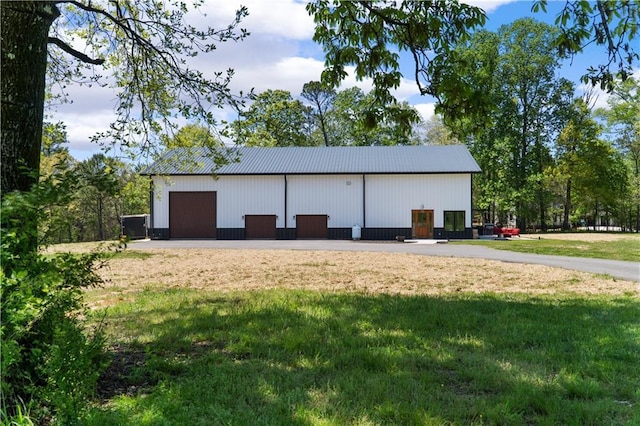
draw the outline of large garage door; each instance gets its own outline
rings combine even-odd
[[[216,192],[169,192],[169,216],[170,238],[216,238]]]
[[[327,215],[296,215],[296,238],[303,239],[324,239],[328,238],[327,223]]]
[[[245,238],[250,239],[276,239],[276,215],[245,215]]]

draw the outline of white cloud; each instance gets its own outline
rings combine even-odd
[[[585,94],[589,101],[589,106],[592,106],[594,110],[602,108],[607,108],[608,104],[607,102],[610,96],[607,92],[600,89],[600,86],[593,86],[590,84],[585,84],[583,83],[578,86],[576,90],[576,95],[584,98]]]
[[[519,0],[463,0],[460,2],[473,6],[480,7],[488,14],[494,11],[501,6],[510,3],[514,2]]]
[[[435,113],[435,103],[422,103],[418,104],[413,105],[420,114],[425,121],[429,120]]]
[[[272,63],[267,62],[261,65],[236,70],[232,85],[236,89],[246,90],[252,86],[257,94],[268,89],[279,89],[288,91],[296,98],[300,93],[304,84],[310,81],[319,81],[324,67],[324,61],[309,57],[297,57],[284,57]],[[367,93],[373,89],[372,80],[368,78],[358,81],[355,77],[355,67],[349,66],[344,68],[348,75],[337,90],[342,90],[353,87],[358,87]],[[419,93],[414,81],[402,79],[399,87],[392,92],[396,98],[402,101]]]
[[[89,139],[98,132],[102,132],[109,129],[109,124],[115,120],[115,115],[112,110],[95,110],[91,112],[82,114],[75,112],[59,113],[55,115],[55,121],[61,120],[66,124],[70,153],[77,159],[86,159],[99,150],[100,146]]]
[[[608,101],[611,95],[611,94],[601,89],[599,85],[593,86],[590,84],[583,84],[578,85],[576,91],[576,96],[583,96],[587,93],[589,93],[590,105],[592,105],[594,110],[597,109],[609,109]],[[632,76],[636,81],[640,81],[640,68],[634,70]]]
[[[303,84],[312,80],[319,80],[323,67],[323,62],[313,58],[293,57],[283,57],[274,62],[261,64],[251,68],[237,69],[232,83],[234,87],[253,87],[258,94],[268,89],[275,89],[288,90],[295,97],[301,92]]]
[[[199,11],[207,16],[197,20],[216,27],[228,24],[233,20],[237,9],[242,5],[247,7],[249,15],[241,21],[240,28],[247,28],[253,36],[273,35],[288,39],[303,40],[310,39],[314,31],[313,19],[309,16],[305,9],[306,3],[292,0],[246,0],[242,1],[216,0],[207,0]],[[193,12],[189,15],[196,18],[198,12]]]

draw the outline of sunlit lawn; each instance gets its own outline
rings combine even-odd
[[[502,250],[549,255],[596,258],[640,262],[640,235],[629,235],[628,237],[610,241],[564,240],[549,238],[542,236],[539,240],[529,236],[522,238],[515,237],[508,241],[500,240],[467,240],[453,243],[480,245]]]
[[[621,296],[561,297],[500,294],[421,296],[282,290],[221,293],[209,290],[165,290],[151,286],[131,300],[91,314],[94,321],[104,320],[112,343],[117,345],[120,368],[112,368],[110,380],[119,379],[121,390],[93,408],[87,415],[87,424],[100,425],[230,425],[439,424],[640,424],[640,302],[635,295]]]

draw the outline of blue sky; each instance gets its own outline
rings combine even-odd
[[[196,58],[192,65],[206,72],[221,71],[232,67],[236,72],[231,85],[232,90],[246,92],[252,88],[258,93],[268,89],[280,89],[290,91],[294,97],[298,96],[304,83],[313,80],[319,80],[324,60],[323,52],[311,39],[314,28],[312,19],[307,15],[304,2],[293,0],[205,0],[202,11],[190,15],[190,20],[194,25],[220,27],[230,22],[240,4],[247,6],[250,14],[241,25],[252,34],[242,42],[221,45],[209,55]],[[60,106],[55,110],[49,111],[47,119],[51,121],[63,121],[67,127],[71,154],[80,161],[99,151],[97,146],[89,142],[89,137],[96,132],[105,130],[114,118],[115,92],[109,87],[102,88],[70,87],[69,92],[73,103]],[[485,28],[493,31],[522,17],[531,16],[538,20],[552,24],[557,14],[564,5],[564,1],[550,1],[547,13],[531,13],[532,1],[489,0],[467,0],[467,2],[481,7],[487,12],[488,20]],[[595,65],[605,60],[603,48],[591,48],[587,53],[576,56],[571,64],[567,61],[560,70],[562,76],[579,83],[579,79],[589,65]],[[433,114],[433,100],[419,95],[415,82],[408,76],[395,93],[396,97],[415,106],[426,120]],[[352,77],[348,77],[341,88],[357,86],[366,91],[372,89],[369,81],[358,82]],[[215,112],[220,119],[232,120],[235,116],[231,110],[220,110]],[[604,105],[607,95],[601,94],[598,101]]]

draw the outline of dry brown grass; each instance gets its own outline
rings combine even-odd
[[[510,264],[491,260],[432,257],[409,254],[354,252],[275,250],[149,249],[144,252],[152,255],[145,259],[129,258],[113,259],[101,273],[107,282],[104,288],[92,292],[95,305],[110,305],[144,288],[185,288],[224,291],[278,289],[301,289],[334,292],[382,293],[412,295],[441,295],[461,292],[474,293],[524,293],[532,295],[553,294],[601,294],[618,295],[623,294],[640,296],[640,287],[637,283],[615,280],[590,274],[538,265]]]

